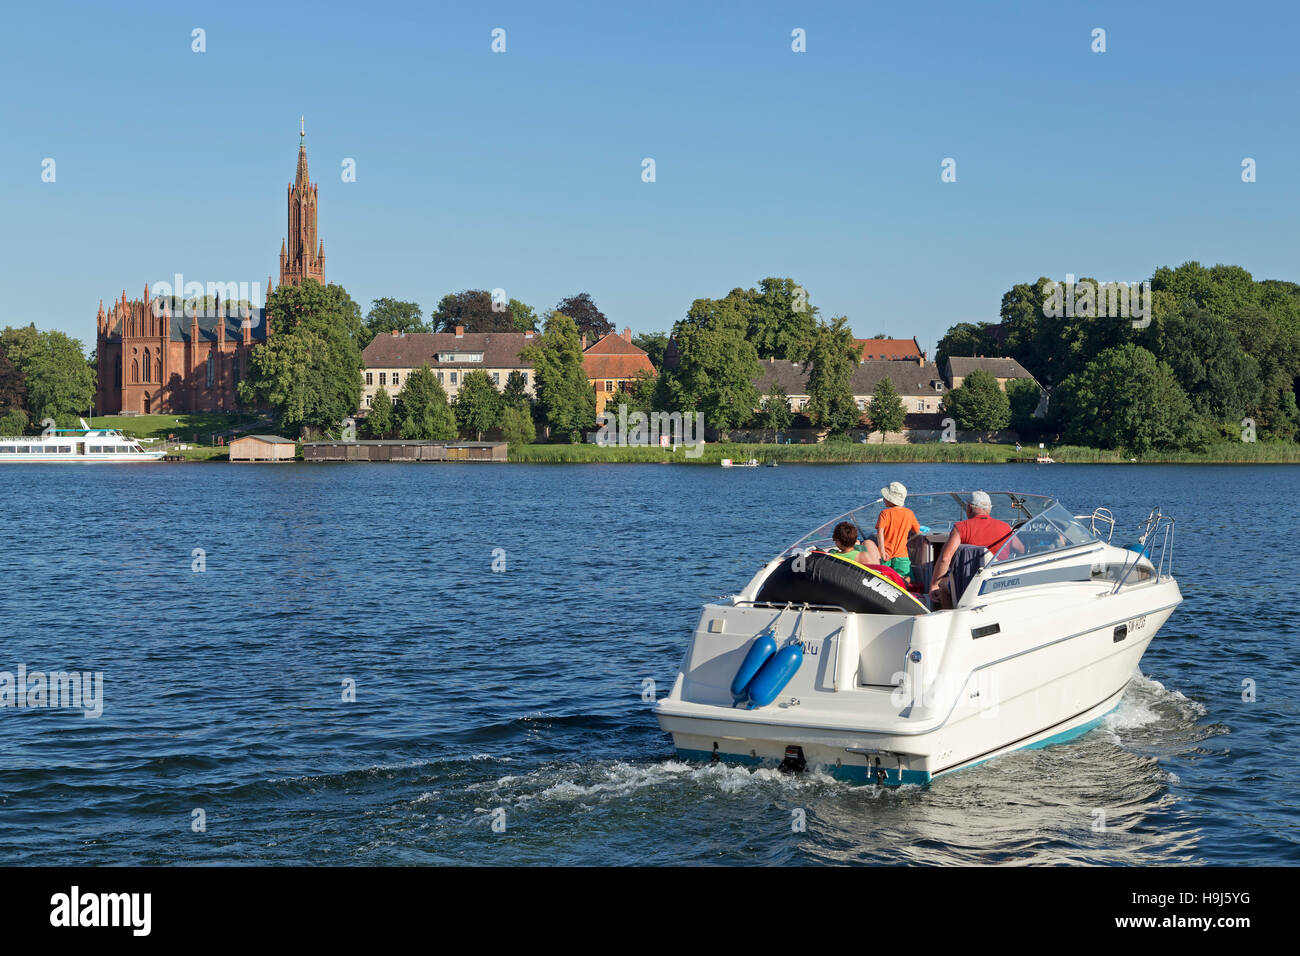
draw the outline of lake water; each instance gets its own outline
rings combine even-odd
[[[0,669],[103,671],[103,716],[90,720],[74,709],[0,709],[0,863],[600,864],[917,862],[1300,863],[1300,681],[1295,663],[1300,602],[1293,583],[1300,469],[1288,467],[871,465],[797,466],[739,471],[699,466],[306,465],[9,466],[1,470]],[[703,601],[741,588],[759,563],[826,519],[873,498],[892,479],[916,492],[978,487],[1056,495],[1077,514],[1108,505],[1126,538],[1155,502],[1178,518],[1175,569],[1186,600],[1151,646],[1120,707],[1096,730],[1071,744],[1005,756],[922,787],[891,791],[763,770],[682,764],[641,697],[645,678],[666,694]],[[794,809],[806,812],[806,832],[792,832]],[[1242,701],[1243,680],[1255,681],[1257,700]],[[505,572],[493,572],[494,549],[504,549]]]

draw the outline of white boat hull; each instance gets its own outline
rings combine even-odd
[[[1113,582],[1088,575],[1097,549],[1082,558],[1077,579],[989,593],[953,611],[912,617],[854,614],[833,610],[802,612],[803,659],[798,671],[773,703],[753,710],[733,707],[730,684],[756,634],[771,626],[778,609],[740,604],[707,604],[670,695],[657,703],[656,714],[682,757],[750,763],[780,761],[796,746],[810,769],[817,766],[841,778],[887,784],[926,783],[936,776],[1015,750],[1068,740],[1087,731],[1118,704],[1152,637],[1182,599],[1171,577],[1158,577],[1113,591]],[[795,636],[799,611],[785,611],[775,628],[778,643]],[[1125,552],[1107,545],[1100,560],[1123,561]]]

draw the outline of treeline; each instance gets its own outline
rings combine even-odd
[[[418,303],[387,298],[375,299],[363,323],[361,343],[362,348],[375,336],[390,333],[452,332],[458,327],[473,333],[537,331],[539,321],[544,323],[550,312],[544,312],[540,317],[534,308],[514,298],[494,297],[489,290],[464,290],[445,295],[426,320]],[[589,345],[615,329],[588,293],[582,292],[561,300],[552,311],[562,313],[573,319],[581,335],[586,334]]]
[[[1255,280],[1243,267],[1189,262],[1175,268],[1158,267],[1151,278],[1148,316],[1095,315],[1097,308],[1062,310],[1049,278],[1016,285],[1003,296],[999,323],[961,323],[950,328],[939,344],[936,359],[941,363],[949,356],[1003,356],[1017,359],[1050,394],[1047,417],[1037,423],[1043,436],[1072,444],[1142,453],[1153,449],[1198,450],[1226,440],[1295,441],[1300,428],[1295,389],[1300,372],[1300,284],[1276,280]],[[1075,286],[1096,285],[1094,280],[1080,279]]]
[[[47,419],[53,420],[61,427],[75,427],[77,416],[90,416],[95,394],[94,362],[87,360],[81,342],[55,330],[38,331],[33,324],[23,327],[6,327],[0,334],[0,436],[16,436]]]

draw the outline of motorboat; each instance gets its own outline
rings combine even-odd
[[[727,468],[759,467],[759,461],[755,458],[751,458],[745,461],[735,461],[729,458],[723,458],[720,463],[722,467]]]
[[[112,463],[158,461],[165,455],[163,450],[146,450],[139,441],[111,428],[92,428],[80,418],[81,429],[61,429],[51,428],[36,436],[0,437],[0,462],[52,463],[63,462],[101,462]]]
[[[1007,523],[1009,534],[987,547],[955,545],[951,572],[939,580],[941,603],[931,606],[930,578],[956,523],[969,516],[970,492],[908,495],[921,528],[909,541],[911,592],[884,573],[837,553],[832,531],[846,521],[868,538],[885,503],[880,499],[828,521],[765,563],[739,593],[705,604],[670,693],[654,706],[660,724],[683,759],[775,765],[786,771],[821,769],[841,779],[885,785],[927,784],[936,777],[1017,750],[1067,741],[1086,733],[1117,707],[1152,638],[1183,599],[1173,575],[1173,519],[1154,508],[1128,545],[1114,544],[1115,518],[1106,508],[1078,516],[1051,497],[990,491],[991,516]]]

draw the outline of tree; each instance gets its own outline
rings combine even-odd
[[[792,279],[768,277],[761,280],[757,290],[733,290],[730,296],[736,296],[744,303],[749,322],[748,336],[761,359],[772,357],[798,362],[807,361],[818,333],[817,309],[809,303],[806,291]]]
[[[371,408],[364,422],[366,432],[372,439],[385,439],[391,436],[396,426],[394,403],[385,388],[380,387],[374,395]]]
[[[990,323],[957,323],[938,342],[935,359],[937,364],[942,366],[949,357],[968,357],[997,354],[994,350],[991,330],[995,327]]]
[[[954,419],[959,429],[979,431],[995,431],[1005,428],[1010,420],[1010,408],[1008,398],[993,375],[982,369],[976,369],[965,377],[961,386],[947,393],[943,400],[943,407]]]
[[[372,301],[372,306],[366,317],[359,345],[363,348],[377,335],[390,333],[394,331],[401,333],[417,333],[430,331],[423,321],[421,310],[417,303],[401,301],[385,297]]]
[[[482,434],[500,425],[503,403],[502,396],[485,371],[474,370],[465,374],[459,390],[454,410],[458,426],[465,431],[474,433],[477,440],[482,441]]]
[[[34,348],[25,357],[19,368],[23,374],[27,391],[27,405],[33,420],[68,418],[87,414],[94,401],[95,380],[82,348],[81,342],[57,330],[39,332]]]
[[[22,373],[9,358],[5,351],[0,347],[0,414],[12,410],[25,410],[27,406],[27,390],[24,377]]]
[[[781,432],[788,430],[793,422],[793,415],[787,393],[779,382],[774,382],[763,401],[755,420],[756,427]]]
[[[1187,302],[1179,311],[1156,319],[1145,331],[1142,344],[1169,366],[1198,414],[1215,420],[1236,422],[1249,412],[1257,408],[1263,392],[1258,361],[1244,350],[1230,321]]]
[[[526,407],[507,404],[503,409],[501,421],[501,429],[503,437],[511,447],[534,443],[536,436],[535,427],[531,415]]]
[[[883,437],[886,432],[897,432],[903,429],[906,413],[903,403],[889,376],[882,376],[877,384],[867,410],[867,415],[873,431],[881,431]]]
[[[457,436],[456,420],[448,401],[447,394],[427,362],[408,376],[400,396],[399,414],[401,438],[411,440],[454,440]]]
[[[14,437],[21,436],[29,424],[26,412],[17,408],[12,408],[6,411],[0,412],[0,437]]]
[[[668,341],[668,334],[664,332],[655,332],[636,335],[632,337],[632,344],[646,352],[648,358],[654,368],[658,371],[663,371],[663,360]]]
[[[1183,392],[1172,370],[1146,349],[1131,343],[1102,352],[1082,370],[1067,378],[1053,394],[1052,413],[1061,423],[1065,441],[1102,448],[1121,448],[1135,454],[1142,454],[1155,448],[1174,448],[1189,445],[1196,434],[1195,421],[1190,401]]]
[[[511,298],[508,303],[508,311],[511,317],[514,332],[536,331],[538,317],[534,309],[517,299]]]
[[[503,394],[503,400],[505,404],[521,407],[527,409],[532,402],[527,390],[525,374],[516,369],[508,374]]]
[[[570,317],[574,321],[580,336],[586,334],[588,346],[614,331],[614,326],[599,309],[589,294],[582,292],[564,299],[555,307],[555,311]]]
[[[555,435],[573,442],[580,441],[582,432],[595,425],[595,394],[586,377],[577,327],[571,318],[561,312],[551,312],[546,321],[544,334],[536,341],[522,350],[522,357],[533,365],[534,383],[539,408]]]
[[[1011,427],[1022,432],[1032,430],[1035,426],[1033,416],[1041,401],[1042,391],[1035,382],[1029,379],[1019,378],[1007,380],[1005,388],[1009,406]]]
[[[748,320],[735,298],[722,300],[696,299],[684,319],[675,324],[673,331],[678,347],[679,359],[677,367],[661,376],[663,387],[662,407],[702,411],[709,428],[724,429],[742,426],[752,420],[760,396],[754,383],[762,371],[754,346],[747,338]]]
[[[808,358],[808,402],[804,410],[814,425],[827,429],[834,434],[846,434],[858,421],[859,413],[852,389],[852,375],[858,363],[858,352],[846,317],[841,316],[819,326]]]
[[[0,334],[0,351],[4,352],[15,367],[21,371],[24,367],[29,356],[35,351],[38,344],[40,334],[33,323],[23,327],[6,327]]]
[[[655,376],[641,370],[617,393],[607,401],[606,410],[617,411],[619,404],[626,405],[628,414],[635,412],[649,413],[655,408],[657,381]]]
[[[460,292],[446,295],[440,300],[438,307],[431,317],[431,323],[438,332],[453,332],[457,326],[463,327],[465,331],[478,333],[515,331],[515,315],[508,307],[498,311],[494,309],[491,293],[485,290],[464,290]]]
[[[276,413],[286,427],[332,428],[358,409],[362,389],[360,372],[362,365],[359,342],[363,335],[360,309],[340,285],[322,286],[310,278],[298,286],[283,284],[268,298],[267,307],[272,317],[273,333],[269,340],[251,350],[248,373],[237,387],[240,400],[245,407],[265,407]]]

